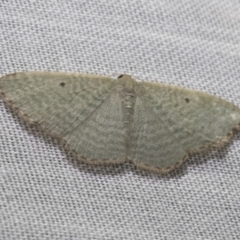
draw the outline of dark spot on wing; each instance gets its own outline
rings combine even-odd
[[[65,82],[61,82],[59,85],[62,87],[63,87],[67,84]]]

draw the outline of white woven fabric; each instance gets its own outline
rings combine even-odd
[[[114,167],[93,167],[79,163],[70,157],[57,142],[21,121],[0,100],[0,240],[42,239],[104,240],[121,239],[127,240],[144,239],[188,240],[225,239],[239,239],[240,233],[240,134],[238,134],[227,148],[204,155],[194,156],[180,169],[166,176],[154,174],[136,169],[130,164]],[[105,0],[87,1],[51,0],[45,1],[9,0],[0,2],[0,75],[21,71],[42,70],[85,72],[107,75],[116,75],[127,73],[142,79],[175,84],[216,94],[240,106],[240,1],[228,0],[164,0],[119,0],[109,1]]]

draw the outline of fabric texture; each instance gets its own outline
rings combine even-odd
[[[240,133],[236,135],[231,143],[223,149],[212,151],[206,154],[195,155],[179,169],[167,175],[160,175],[137,169],[131,164],[115,166],[91,166],[79,163],[63,150],[58,141],[31,127],[18,118],[0,99],[0,240],[45,239],[84,239],[88,240],[137,239],[162,239],[171,240],[240,239]],[[209,92],[232,102],[240,107],[240,1],[222,0],[203,1],[193,0],[147,0],[133,1],[121,0],[81,1],[53,0],[45,1],[9,0],[0,2],[0,76],[15,72],[36,70],[77,72],[116,76],[126,72],[139,80],[157,81]]]

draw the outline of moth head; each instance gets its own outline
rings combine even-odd
[[[124,89],[127,91],[132,91],[134,88],[135,81],[131,76],[126,74],[123,74],[118,77],[120,84],[122,84]]]

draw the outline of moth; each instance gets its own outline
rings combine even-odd
[[[138,167],[161,173],[166,173],[178,167],[188,158],[189,154],[207,149],[214,146],[220,147],[230,140],[234,131],[240,129],[240,109],[231,103],[209,94],[202,92],[165,84],[149,82],[138,82],[128,75],[121,75],[116,79],[97,75],[73,73],[47,72],[23,72],[4,76],[0,80],[0,91],[2,99],[23,118],[29,123],[38,125],[45,132],[60,139],[66,148],[80,161],[91,164],[116,164],[131,162]]]

